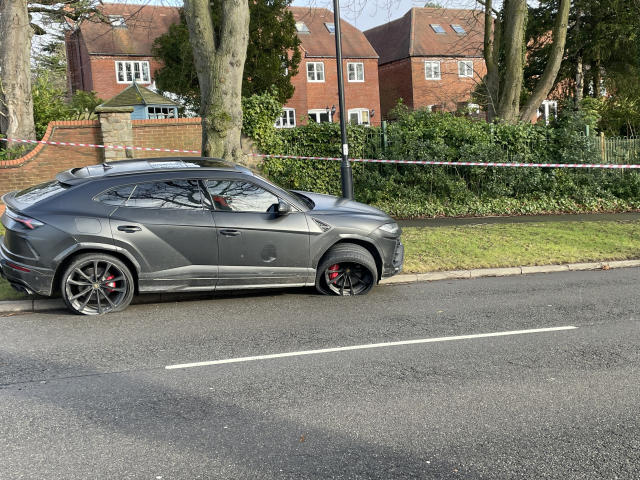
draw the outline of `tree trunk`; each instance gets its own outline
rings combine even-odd
[[[30,62],[31,39],[33,34],[29,19],[26,0],[0,0],[0,133],[10,138],[29,139],[35,139],[35,130],[31,89]]]
[[[504,33],[504,79],[501,88],[501,94],[497,114],[501,121],[514,124],[518,119],[520,99],[524,73],[524,41],[525,23],[528,14],[526,0],[504,0],[504,22],[505,26]]]
[[[222,0],[222,12],[219,25],[214,25],[212,14],[208,0],[185,0],[184,7],[185,17],[194,54],[194,61],[201,91],[202,140],[202,156],[220,157],[230,161],[243,163],[244,158],[241,149],[242,109],[241,100],[243,73],[249,34],[249,9],[247,0]]]
[[[520,115],[520,119],[524,121],[530,121],[536,111],[552,90],[563,59],[567,34],[567,29],[571,0],[561,0],[552,33],[552,46],[550,55],[541,78],[536,85],[534,92],[528,100]]]
[[[577,59],[576,73],[575,80],[575,98],[576,108],[578,108],[583,99],[584,83],[584,76],[583,59],[581,55]]]
[[[496,117],[499,95],[499,72],[498,61],[501,39],[501,30],[502,26],[500,18],[493,19],[492,10],[492,0],[486,0],[484,5],[485,9],[484,22],[484,48],[483,53],[487,70],[485,84],[487,92],[487,121],[492,122]]]

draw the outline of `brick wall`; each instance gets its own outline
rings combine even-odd
[[[52,179],[57,173],[72,168],[101,163],[104,153],[102,149],[85,147],[59,146],[39,144],[28,154],[18,159],[0,162],[0,195],[10,191],[20,189]],[[180,119],[132,121],[133,139],[134,146],[160,148],[199,150],[201,145],[201,127],[199,118],[180,118]],[[102,135],[99,121],[64,121],[50,123],[43,140],[49,141],[102,144]],[[198,154],[133,151],[136,158],[172,156],[193,156]]]
[[[412,77],[413,99],[414,109],[430,105],[441,105],[445,111],[456,111],[458,102],[468,102],[474,89],[486,74],[485,64],[483,58],[467,58],[463,59],[453,58],[423,58],[415,57],[411,59]],[[440,61],[441,80],[426,80],[424,60]],[[474,76],[469,78],[458,76],[458,60],[473,61]]]
[[[102,162],[102,152],[97,149],[66,146],[56,146],[39,144],[30,152],[21,158],[0,162],[0,194],[38,184],[53,178],[59,172],[67,169]],[[62,121],[50,123],[43,140],[67,142],[92,143],[100,143],[101,138],[99,121]]]
[[[303,58],[300,64],[298,75],[292,78],[292,83],[295,88],[294,95],[285,106],[296,110],[296,124],[306,124],[308,119],[307,114],[309,110],[330,108],[335,105],[336,109],[334,121],[338,121],[339,110],[336,59],[328,58]],[[346,109],[364,108],[370,110],[375,110],[375,115],[372,119],[372,124],[379,124],[381,119],[380,110],[380,97],[378,83],[378,72],[377,59],[343,59],[343,66]],[[306,62],[324,62],[325,82],[307,82]],[[364,66],[364,82],[349,82],[347,78],[347,66],[348,62],[362,62]]]
[[[414,109],[413,98],[411,61],[409,57],[398,61],[385,64],[379,66],[380,99],[382,112],[382,115],[385,119],[390,109],[395,107],[399,99],[402,99],[404,104],[411,109]]]
[[[176,119],[156,120],[132,120],[133,140],[135,146],[165,148],[185,150],[200,150],[202,139],[201,118],[180,118]],[[164,157],[173,155],[186,156],[197,156],[200,154],[188,153],[173,154],[165,152],[155,152],[135,151],[133,155],[137,158],[152,157]]]
[[[463,59],[447,57],[412,57],[379,66],[380,94],[383,114],[387,115],[388,111],[395,106],[400,97],[410,109],[416,109],[430,105],[441,105],[444,111],[456,111],[458,103],[469,101],[473,91],[486,74],[486,67],[483,58],[467,58]],[[425,60],[432,61],[440,61],[441,76],[440,80],[430,80],[425,78]],[[472,78],[459,77],[458,70],[458,60],[473,61],[474,73]]]
[[[92,90],[97,92],[98,97],[107,100],[115,96],[126,88],[130,86],[130,83],[117,84],[116,71],[116,61],[149,61],[152,82],[156,71],[163,65],[152,57],[101,56],[95,55],[89,55],[90,83],[85,84],[87,90]],[[145,83],[140,83],[140,85],[148,87],[150,85]]]

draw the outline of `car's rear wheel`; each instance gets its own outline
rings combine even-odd
[[[67,307],[75,313],[87,315],[98,315],[123,310],[130,304],[134,293],[134,284],[132,275],[128,267],[117,258],[106,254],[90,253],[79,256],[72,261],[63,274],[61,288],[62,296]]]
[[[369,292],[377,282],[377,270],[375,261],[370,252],[360,245],[346,243],[336,245],[329,250],[322,259],[317,270],[316,287],[323,294],[347,296],[352,295],[363,295]]]

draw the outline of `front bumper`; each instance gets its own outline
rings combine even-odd
[[[383,270],[381,278],[387,278],[395,275],[402,270],[404,259],[404,246],[399,237],[392,242],[388,240],[385,240],[385,244],[383,264]]]
[[[0,236],[0,275],[5,278],[8,282],[14,285],[25,288],[29,291],[45,296],[51,296],[52,292],[54,274],[53,270],[34,266],[21,262],[19,258],[12,258],[15,257],[5,250],[2,236]]]

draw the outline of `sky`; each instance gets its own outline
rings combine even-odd
[[[413,7],[422,7],[426,4],[425,0],[340,0],[341,17],[361,30],[366,30],[385,23],[403,16],[407,11]],[[447,8],[478,8],[476,0],[440,0],[435,2]],[[293,0],[293,6],[307,6],[327,8],[333,11],[333,0]]]

